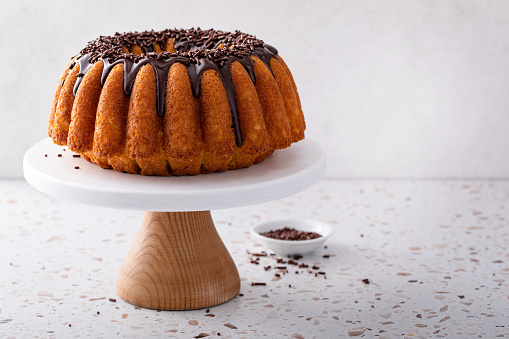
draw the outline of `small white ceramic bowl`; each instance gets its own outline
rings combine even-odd
[[[268,248],[280,255],[284,255],[303,254],[313,252],[322,246],[328,238],[332,235],[333,231],[332,227],[326,223],[320,221],[308,219],[290,219],[284,219],[271,221],[259,224],[251,228],[251,233],[263,243]],[[296,241],[272,239],[261,235],[260,233],[268,232],[269,231],[283,228],[285,227],[294,228],[300,231],[315,232],[321,234],[323,237],[309,240]]]

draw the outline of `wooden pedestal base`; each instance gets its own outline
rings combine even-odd
[[[163,310],[187,310],[211,307],[225,302],[237,295],[240,289],[240,278],[236,267],[230,255],[216,231],[209,210],[198,212],[146,212],[142,226],[135,241],[121,267],[117,283],[117,291],[121,298],[132,304],[147,308]]]

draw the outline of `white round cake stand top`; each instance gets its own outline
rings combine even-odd
[[[144,176],[117,172],[103,169],[81,158],[73,157],[73,153],[65,147],[56,145],[48,138],[32,146],[25,154],[23,164],[25,178],[34,187],[40,191],[54,197],[79,203],[103,207],[132,210],[175,212],[212,210],[242,206],[265,202],[285,197],[306,189],[321,179],[326,169],[326,158],[323,150],[315,141],[307,139],[293,145],[287,149],[277,151],[263,162],[244,169],[193,176],[172,177]]]

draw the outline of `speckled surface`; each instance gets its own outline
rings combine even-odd
[[[143,218],[143,213],[96,208],[54,199],[37,192],[23,181],[0,181],[0,338],[51,337],[137,338],[156,337],[212,337],[245,338],[260,337],[326,338],[357,336],[387,338],[427,338],[431,337],[480,338],[509,337],[509,181],[345,181],[325,180],[297,195],[265,204],[217,211],[212,214],[219,232],[237,264],[242,281],[241,295],[229,302],[206,310],[175,312],[140,309],[121,300],[115,292],[116,276],[122,260],[132,243]],[[275,259],[262,256],[259,265],[252,264],[250,254],[264,250],[249,234],[249,228],[256,223],[289,216],[320,219],[331,224],[336,230],[326,247],[297,261],[311,266],[305,269],[286,263],[288,273],[275,278]],[[265,282],[267,286],[251,286],[251,282]]]

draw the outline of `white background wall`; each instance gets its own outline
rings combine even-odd
[[[0,1],[0,150],[3,162],[0,168],[0,177],[22,177],[22,157],[27,148],[46,136],[46,126],[53,93],[63,66],[91,39],[116,32],[177,27],[196,27],[246,31],[277,47],[291,68],[297,83],[308,125],[307,136],[320,142],[327,150],[329,163],[328,177],[357,178],[436,178],[509,177],[509,1],[416,1],[398,0],[376,1],[197,1],[55,1]]]

